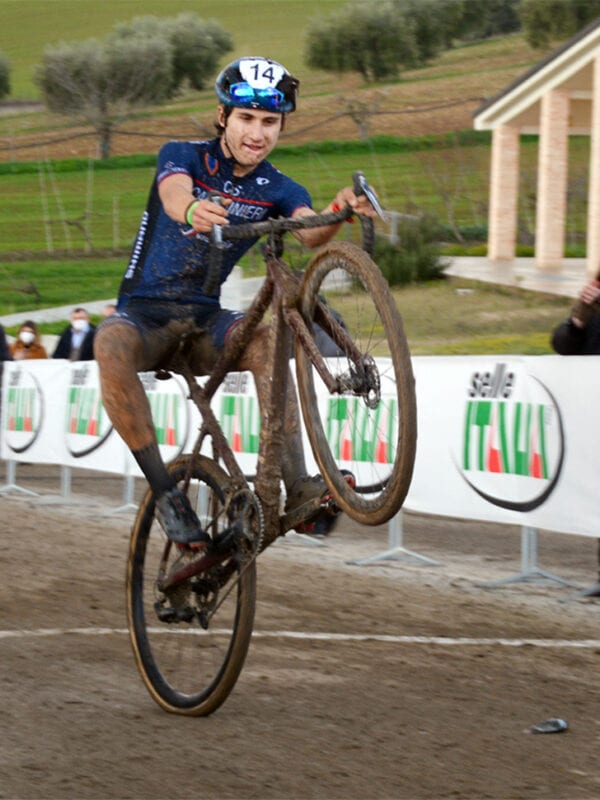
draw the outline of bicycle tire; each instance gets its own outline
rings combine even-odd
[[[296,368],[299,397],[306,429],[315,459],[337,505],[357,522],[369,525],[381,524],[392,518],[402,506],[410,485],[416,452],[417,420],[414,380],[410,355],[401,316],[379,268],[363,250],[348,242],[333,242],[315,255],[307,267],[300,289],[299,306],[305,322],[315,333],[314,322],[319,299],[341,316],[348,334],[360,351],[362,360],[353,361],[336,345],[337,353],[326,360],[332,375],[343,376],[356,373],[358,363],[363,364],[366,377],[363,388],[353,392],[331,396],[299,340],[295,344]],[[352,472],[356,480],[355,486],[349,484],[340,470],[345,468]],[[370,493],[362,491],[364,486],[373,487]],[[379,400],[376,391],[377,381],[380,386]]]
[[[156,519],[154,499],[149,490],[141,502],[131,534],[126,586],[128,625],[136,663],[144,683],[154,700],[166,711],[192,716],[205,716],[215,711],[231,693],[242,669],[251,639],[256,601],[256,562],[252,557],[241,563],[237,559],[214,567],[201,575],[182,582],[165,594],[159,591],[157,584],[162,559],[167,559],[164,568],[168,575],[177,560],[179,566],[196,557],[170,544]],[[188,494],[205,528],[214,534],[225,525],[228,475],[212,460],[199,455],[192,466]],[[218,577],[227,569],[231,570],[230,580],[238,580],[212,618],[206,630],[202,627],[198,613],[203,598],[213,593]],[[168,467],[180,487],[186,478],[190,464],[190,456],[184,456]],[[164,616],[175,613],[192,616],[189,620],[165,621]]]

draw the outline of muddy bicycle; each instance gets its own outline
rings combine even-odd
[[[137,666],[152,697],[164,710],[187,715],[210,715],[225,701],[239,677],[251,640],[256,602],[257,556],[274,541],[320,511],[342,512],[363,525],[379,525],[391,519],[401,507],[411,482],[416,446],[416,410],[414,380],[402,319],[384,278],[369,254],[374,240],[373,220],[361,216],[363,247],[344,241],[330,242],[317,252],[300,275],[283,258],[285,232],[327,225],[349,218],[351,208],[297,219],[280,219],[214,229],[212,255],[204,289],[210,294],[218,281],[221,251],[228,239],[264,236],[265,280],[209,376],[201,384],[185,356],[191,341],[183,338],[168,370],[183,375],[202,419],[193,451],[178,458],[168,466],[179,487],[186,492],[212,544],[204,551],[182,548],[168,541],[157,519],[153,494],[148,490],[141,502],[132,528],[126,582],[128,624]],[[271,388],[261,427],[256,473],[250,481],[244,474],[210,404],[216,392],[237,363],[258,324],[266,320],[269,327]],[[281,511],[281,422],[283,418],[291,351],[295,357],[297,391],[311,450],[331,494],[308,502],[288,514]],[[327,335],[337,354],[324,357],[314,338],[318,331]],[[363,191],[376,204],[362,173],[355,173],[355,192]]]

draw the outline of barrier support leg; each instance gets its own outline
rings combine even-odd
[[[4,486],[0,487],[0,494],[7,494],[11,492],[21,493],[30,496],[39,497],[38,493],[35,492],[20,486],[16,484],[16,463],[13,459],[6,460],[7,468],[7,482]]]
[[[53,494],[43,496],[39,501],[41,505],[55,506],[66,505],[71,505],[76,502],[73,498],[71,493],[72,483],[72,468],[67,465],[61,465],[60,470],[60,495]]]
[[[307,544],[313,546],[318,546],[320,547],[325,546],[325,543],[319,539],[308,534],[301,533],[291,530],[286,532],[283,538],[283,542],[295,542],[299,544]]]
[[[563,602],[569,602],[570,600],[587,598],[600,597],[600,539],[597,540],[598,551],[598,581],[590,587],[567,598]]]
[[[576,587],[578,585],[556,575],[539,568],[537,563],[538,549],[538,529],[523,525],[521,529],[521,573],[498,581],[476,584],[482,588],[494,588],[514,583],[541,581],[550,581],[558,583],[564,586]]]
[[[124,492],[123,496],[124,504],[110,511],[103,516],[109,516],[114,514],[137,510],[137,506],[134,501],[135,479],[133,475],[126,473],[124,477]]]
[[[71,480],[72,474],[70,466],[61,466],[61,496],[65,499],[70,499],[71,495]]]
[[[354,560],[348,561],[347,563],[361,566],[387,560],[406,561],[416,561],[420,563],[437,566],[441,563],[423,555],[410,550],[403,546],[403,529],[402,510],[397,515],[392,518],[389,523],[389,549],[383,552],[364,559]]]

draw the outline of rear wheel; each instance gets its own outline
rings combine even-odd
[[[413,371],[401,316],[378,267],[365,252],[351,243],[335,242],[322,249],[308,265],[300,290],[300,310],[326,360],[330,374],[334,376],[338,387],[332,395],[300,343],[296,341],[296,365],[299,395],[306,429],[316,461],[340,508],[356,521],[371,525],[381,524],[396,514],[405,499],[411,481],[416,449],[416,405]],[[344,477],[340,469],[350,470],[357,480],[354,488]],[[344,333],[339,330],[339,319],[343,320]]]
[[[230,694],[242,669],[251,638],[256,600],[256,564],[251,547],[239,546],[226,558],[216,558],[197,574],[193,565],[206,555],[179,548],[169,542],[156,519],[154,497],[148,492],[141,504],[132,530],[127,575],[127,607],[130,636],[137,665],[143,680],[154,700],[165,710],[186,715],[208,715],[217,709]],[[189,498],[204,528],[214,537],[232,524],[227,474],[211,459],[199,456],[189,471],[189,456],[182,458],[168,468],[181,488],[186,488],[188,471],[191,479],[187,488]],[[177,571],[182,579],[172,580]]]

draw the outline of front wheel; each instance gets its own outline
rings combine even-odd
[[[155,516],[155,505],[152,493],[148,491],[141,503],[132,530],[126,582],[128,624],[136,662],[143,680],[152,697],[165,711],[194,716],[210,714],[222,704],[233,689],[244,663],[251,637],[256,601],[256,562],[252,553],[239,548],[226,558],[216,561],[200,572],[194,571],[194,562],[203,556],[181,549],[169,542]],[[231,520],[228,516],[228,476],[213,460],[198,455],[190,467],[190,457],[183,457],[170,465],[169,470],[181,489],[186,487],[189,499],[204,528],[214,537],[230,526]],[[174,582],[175,572],[183,577]]]
[[[308,265],[300,289],[300,311],[326,361],[329,373],[338,388],[331,394],[300,342],[296,341],[296,366],[299,395],[306,429],[316,461],[339,507],[355,520],[368,525],[382,524],[395,515],[402,505],[409,488],[415,459],[417,422],[414,380],[410,356],[401,316],[378,267],[365,252],[351,243],[335,242],[322,249]],[[354,486],[343,477],[343,468],[353,473],[357,482]]]

